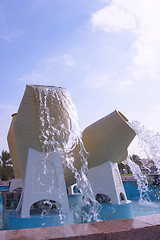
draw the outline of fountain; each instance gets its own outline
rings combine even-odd
[[[151,203],[151,198],[159,201],[160,197],[159,191],[160,181],[159,176],[160,178],[160,134],[150,130],[146,129],[140,122],[136,121],[129,122],[129,124],[132,128],[133,128],[136,133],[138,140],[138,145],[141,152],[145,157],[145,161],[141,161],[141,164],[146,171],[147,171],[147,175],[143,174],[140,168],[135,162],[128,158],[128,162],[127,163],[131,170],[135,179],[136,179],[140,196],[140,201],[143,202],[143,200],[146,204]],[[149,162],[150,160],[152,161],[155,167],[154,168],[154,172],[151,171],[151,167]],[[154,197],[152,196],[155,195]]]
[[[128,123],[128,119],[120,112],[116,110],[107,116],[101,119],[89,126],[81,133],[78,122],[77,113],[68,91],[63,88],[49,86],[27,85],[24,95],[17,113],[18,114],[14,114],[8,135],[8,141],[16,179],[22,179],[23,183],[22,193],[19,201],[15,208],[14,212],[20,213],[19,219],[23,220],[23,218],[31,220],[30,216],[31,212],[37,212],[41,207],[41,218],[44,214],[46,205],[48,205],[52,216],[56,216],[59,220],[58,225],[74,223],[74,218],[78,219],[82,222],[100,221],[101,217],[99,214],[101,207],[100,203],[104,200],[113,205],[123,205],[129,206],[130,202],[127,199],[118,168],[117,164],[126,159],[128,154],[127,149],[136,134],[132,128]],[[72,200],[76,206],[76,210],[72,211],[71,202]],[[73,188],[76,187],[78,194],[74,193]],[[74,197],[78,204],[75,204]]]
[[[128,120],[121,112],[115,110],[115,111],[86,128],[83,132],[82,137],[86,150],[90,153],[87,160],[89,169],[88,173],[88,177],[93,189],[95,194],[104,194],[108,196],[111,200],[112,204],[128,203],[119,172],[118,164],[116,164],[126,160],[128,154],[127,149],[129,145],[135,136],[135,133],[131,127],[127,124]]]

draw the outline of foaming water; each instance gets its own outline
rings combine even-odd
[[[147,205],[147,207],[151,207],[158,208],[159,206],[160,205],[154,202],[149,201],[141,199],[138,201],[139,205],[146,207]]]
[[[145,165],[143,166],[150,171],[150,169],[147,165],[149,160],[152,159],[157,169],[157,174],[160,174],[160,135],[157,131],[156,133],[152,130],[150,130],[146,129],[144,125],[137,121],[133,121],[129,123],[131,127],[135,130],[136,133],[138,138],[138,144],[140,149],[146,156],[146,160],[149,159],[145,163],[141,162]]]
[[[133,174],[133,175],[137,182],[138,188],[140,195],[140,199],[143,200],[149,200],[148,191],[148,181],[146,176],[144,175],[143,174],[139,166],[129,158],[128,159],[127,163],[131,170]]]
[[[136,133],[138,140],[138,146],[141,152],[146,155],[145,161],[141,161],[142,164],[145,169],[147,169],[148,173],[151,173],[151,168],[150,163],[151,159],[156,167],[156,173],[160,175],[160,134],[157,132],[156,134],[154,131],[146,129],[140,122],[136,121],[129,122],[129,124],[132,128],[133,128]],[[136,179],[138,185],[138,189],[140,193],[140,199],[139,201],[142,205],[142,203],[149,204],[151,203],[148,193],[149,193],[147,176],[143,174],[139,166],[134,162],[133,161],[132,157],[128,158],[128,163],[127,163],[131,170],[135,179]],[[155,189],[155,195],[156,195],[158,200],[159,200],[159,196],[157,194],[156,187]]]
[[[46,87],[40,86],[38,87],[34,87],[34,92],[36,101],[38,105],[39,112],[37,113],[39,126],[38,127],[38,134],[39,138],[42,148],[42,152],[48,153],[51,151],[55,151],[60,153],[64,170],[66,168],[70,169],[73,174],[76,181],[78,187],[84,195],[84,199],[81,206],[81,216],[79,216],[79,211],[75,213],[76,218],[81,218],[81,222],[100,221],[99,216],[100,204],[96,200],[90,184],[87,178],[88,166],[87,162],[87,158],[88,154],[86,152],[82,141],[80,128],[76,108],[72,101],[69,93],[66,89],[55,87]],[[44,160],[44,175],[48,174],[47,161],[47,154]],[[65,217],[59,210],[59,215],[62,224]],[[74,160],[77,159],[78,163]],[[62,198],[63,196],[62,192],[61,194]],[[41,214],[45,214],[45,210],[44,212]]]

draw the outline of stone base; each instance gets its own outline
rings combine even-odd
[[[154,240],[160,240],[160,214],[151,215],[138,217],[130,219],[122,219],[106,221],[94,223],[78,224],[61,226],[53,227],[42,228],[26,229],[16,230],[0,231],[0,240],[21,240],[23,239],[28,240],[47,240],[61,239],[78,240],[82,239],[84,240],[97,239],[104,240],[102,239],[111,240],[122,240],[120,239],[127,240]]]

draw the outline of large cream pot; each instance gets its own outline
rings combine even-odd
[[[40,137],[42,124],[39,124],[39,117],[40,111],[38,102],[44,100],[38,98],[35,94],[36,89],[41,87],[45,89],[49,89],[55,88],[63,94],[68,94],[67,89],[48,86],[31,85],[27,85],[21,102],[17,113],[12,120],[12,121],[8,135],[8,143],[12,158],[15,175],[16,178],[23,178],[24,180],[29,148],[35,149],[40,152],[48,150],[43,149],[42,141],[40,141]],[[63,127],[64,127],[65,131],[64,132],[62,128],[61,134],[57,135],[57,137],[60,147],[64,142],[68,140],[71,126],[70,121],[68,114],[66,110],[61,108],[61,103],[59,97],[55,93],[55,96],[49,96],[46,103],[48,108],[50,108],[50,116],[54,116],[54,121],[53,126],[57,127],[60,120]],[[67,187],[75,183],[74,175],[71,170],[67,167],[64,168],[64,174]],[[75,165],[79,170],[82,164],[79,159],[75,159]],[[44,117],[44,123],[43,127],[44,129],[48,127],[47,116],[46,119]],[[56,151],[56,146],[52,145],[52,151]]]
[[[128,119],[119,111],[115,110],[113,112],[101,119],[92,124],[85,129],[84,130],[82,134],[82,138],[85,148],[89,153],[88,162],[88,167],[91,168],[109,161],[120,163],[121,162],[127,158],[128,151],[127,150],[128,147],[132,141],[136,134],[133,129],[129,126],[128,121]]]

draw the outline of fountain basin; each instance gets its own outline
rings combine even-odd
[[[153,214],[160,214],[160,202],[158,202],[154,196],[154,190],[153,186],[149,186],[150,188],[150,195],[149,195],[153,202],[139,202],[139,193],[136,181],[124,182],[124,186],[127,196],[131,200],[126,204],[117,205],[107,204],[101,204],[100,219],[104,221],[119,219],[124,219],[128,218],[129,219],[144,215]],[[6,211],[4,216],[5,222],[5,229],[16,229],[33,228],[46,227],[64,225],[77,224],[81,224],[81,218],[76,219],[74,216],[74,211],[81,210],[81,205],[83,198],[83,194],[75,194],[73,195],[69,195],[69,202],[72,212],[63,216],[64,223],[61,224],[60,219],[58,215],[47,215],[43,217],[40,215],[31,215],[31,217],[22,219],[19,215],[15,215],[15,210],[10,210]],[[160,187],[158,187],[157,189],[160,197]]]
[[[29,229],[25,229],[5,231],[0,231],[0,240],[14,240],[18,240],[23,239],[28,240],[33,239],[37,240],[60,239],[68,239],[73,240],[82,239],[86,240],[91,239],[99,239],[103,240],[108,239],[124,240],[133,239],[140,240],[144,239],[153,240],[159,240],[160,226],[160,214],[151,215],[143,217],[136,217],[132,219],[121,219],[101,222],[95,223],[78,224],[63,226],[43,228]]]
[[[21,218],[20,214],[16,214],[14,210],[4,210],[4,221],[5,229],[12,230],[17,229],[32,228],[47,227],[65,225],[76,224],[80,224],[82,220],[82,217],[80,213],[76,219],[75,215],[78,209],[79,212],[85,209],[81,209],[82,195],[80,194],[77,194],[73,195],[69,195],[69,201],[71,208],[71,210],[69,214],[63,214],[62,217],[62,221],[60,216],[57,214],[48,214],[41,216],[41,214],[37,215],[38,214],[32,215],[28,218]],[[122,218],[130,218],[132,217],[131,206],[131,201],[128,201],[127,205],[126,203],[119,205],[105,204],[101,204],[101,209],[99,213],[100,217],[102,221],[110,220]],[[87,209],[84,210],[87,212]],[[93,218],[92,221],[93,223]]]

